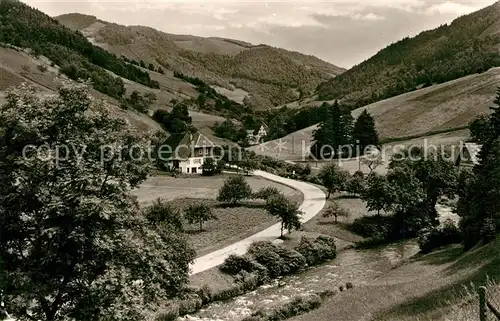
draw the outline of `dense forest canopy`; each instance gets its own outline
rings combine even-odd
[[[16,0],[2,0],[0,4],[0,42],[24,48],[31,48],[35,55],[43,54],[60,67],[62,72],[72,79],[92,79],[95,89],[119,99],[124,92],[123,82],[114,78],[102,68],[106,69],[120,76],[153,88],[159,88],[158,82],[151,80],[148,73],[126,62],[122,59],[91,43],[79,32],[70,30],[62,25],[56,20],[47,15]]]
[[[330,80],[319,85],[316,90],[321,100],[342,99],[360,106],[401,94],[422,87],[455,79],[471,74],[485,71],[492,67],[500,66],[500,56],[498,48],[500,41],[500,35],[493,25],[499,20],[500,2],[493,5],[455,20],[449,25],[443,25],[435,29],[423,32],[413,38],[407,37],[383,49],[374,56],[344,73]]]

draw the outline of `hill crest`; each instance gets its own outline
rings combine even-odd
[[[245,91],[259,102],[254,108],[265,109],[295,100],[301,96],[311,94],[318,84],[345,71],[345,70],[313,56],[261,44],[255,45],[242,41],[217,37],[206,38],[188,35],[177,35],[164,32],[145,26],[126,26],[100,20],[97,17],[79,14],[65,14],[55,18],[63,25],[80,31],[95,44],[117,55],[121,55],[137,61],[143,60],[147,64],[160,65],[167,70],[180,72],[186,75],[199,78],[210,85],[215,85],[231,90],[237,88]]]

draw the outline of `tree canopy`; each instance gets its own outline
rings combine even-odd
[[[479,240],[490,241],[500,230],[500,142],[500,87],[495,100],[496,107],[492,107],[493,113],[487,118],[483,118],[479,130],[472,132],[474,138],[482,143],[482,147],[479,155],[480,163],[474,167],[472,173],[466,172],[461,174],[459,182],[462,184],[458,190],[460,198],[457,207],[457,211],[461,218],[461,229],[464,236],[464,243],[467,248],[474,246]]]
[[[132,131],[124,121],[111,117],[107,106],[89,96],[88,87],[81,85],[74,86],[62,84],[56,96],[40,98],[32,87],[23,86],[7,94],[5,103],[0,109],[0,254],[4,264],[5,281],[4,298],[7,310],[20,319],[66,320],[72,318],[79,320],[103,319],[114,320],[144,320],[143,313],[160,299],[174,296],[187,283],[189,266],[195,254],[184,237],[169,227],[152,224],[139,211],[138,204],[128,192],[146,179],[150,162],[146,154],[149,138]]]
[[[375,126],[375,122],[372,116],[365,109],[358,117],[354,125],[353,134],[353,139],[359,147],[361,154],[364,154],[365,148],[369,146],[379,146],[379,140],[378,133]]]
[[[348,172],[341,170],[338,165],[332,163],[327,165],[323,167],[318,175],[318,177],[321,181],[323,185],[327,188],[328,192],[327,198],[329,198],[332,193],[338,192],[345,188],[348,181],[350,177]]]
[[[332,151],[338,158],[344,152],[343,147],[352,145],[353,119],[349,107],[339,105],[338,101],[334,101],[336,102],[330,107],[328,112],[323,120],[319,125],[318,129],[314,132],[313,136],[316,142],[312,152],[317,157],[322,159],[324,158],[333,158],[333,155],[329,157],[325,154]]]

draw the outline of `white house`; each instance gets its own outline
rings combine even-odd
[[[256,145],[264,142],[264,138],[268,135],[268,126],[263,123],[261,124],[255,128],[248,130],[247,131],[247,140],[250,145]]]
[[[202,165],[207,158],[214,158],[214,154],[215,144],[204,135],[198,132],[194,133],[186,132],[188,133],[174,134],[170,135],[158,151],[158,155],[164,166],[171,170],[175,170],[181,173],[194,174],[202,174]]]

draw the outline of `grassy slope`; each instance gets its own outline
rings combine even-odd
[[[458,319],[449,319],[445,314],[465,303],[463,313],[472,308],[468,302],[464,301],[471,298],[463,294],[463,288],[473,282],[477,285],[485,284],[488,276],[493,279],[500,277],[500,271],[498,267],[500,262],[500,239],[490,244],[477,248],[465,253],[457,246],[448,247],[424,256],[418,256],[412,259],[406,264],[386,274],[365,285],[355,285],[353,291],[346,292],[333,298],[319,309],[308,314],[290,319],[294,321],[320,321],[389,320],[393,321],[412,320],[452,320],[456,321],[475,320],[466,318]]]
[[[487,113],[492,105],[497,88],[500,84],[500,68],[493,68],[484,73],[471,75],[455,80],[425,88],[391,98],[355,110],[351,113],[356,117],[366,108],[375,119],[376,125],[381,139],[385,139],[406,136],[422,135],[434,131],[466,126],[470,121],[480,114]],[[302,146],[309,146],[316,125],[290,134],[281,139],[286,148],[278,156],[284,159],[295,159],[301,155]],[[250,148],[258,153],[276,156],[277,152],[273,149],[280,139],[266,143],[268,148],[264,151],[257,146]],[[315,102],[312,104],[319,104],[322,102]],[[294,142],[295,148],[291,147]]]
[[[57,17],[60,22],[69,27],[80,30],[92,41],[102,47],[118,55],[122,54],[132,59],[140,60],[157,65],[162,64],[165,69],[180,71],[191,76],[196,76],[209,83],[234,90],[234,84],[240,88],[262,98],[267,107],[272,107],[272,102],[283,103],[294,99],[297,94],[294,83],[308,90],[313,90],[317,84],[345,70],[311,56],[263,45],[256,46],[235,40],[219,38],[206,38],[183,35],[175,35],[161,32],[148,27],[138,26],[126,26],[100,21],[95,17],[78,14],[67,14]],[[280,85],[285,86],[285,90],[280,89]]]
[[[0,71],[2,75],[0,83],[0,103],[3,103],[6,89],[24,82],[31,84],[38,88],[42,94],[52,94],[56,89],[56,83],[58,76],[57,66],[53,67],[49,67],[47,71],[43,73],[37,69],[37,66],[43,64],[47,65],[48,60],[43,57],[37,59],[23,52],[16,51],[12,49],[0,48]],[[154,131],[162,129],[159,125],[146,115],[137,113],[134,111],[125,111],[118,107],[118,102],[112,98],[104,95],[92,89],[91,92],[94,97],[105,98],[110,104],[112,113],[129,121],[132,125],[140,130],[145,131],[151,130]],[[138,86],[151,89],[141,85],[133,83]],[[66,79],[62,74],[59,79]],[[131,88],[126,84],[127,89]],[[8,78],[3,76],[8,74]]]
[[[9,88],[20,84],[26,82],[36,86],[43,93],[53,93],[56,88],[56,78],[67,78],[62,75],[58,75],[58,66],[50,67],[50,61],[42,56],[37,59],[23,52],[0,47],[0,71],[2,76],[0,78],[0,104],[4,101],[5,92]],[[149,71],[151,78],[160,82],[160,89],[153,89],[123,78],[128,95],[135,90],[143,94],[148,92],[152,92],[156,94],[158,99],[157,103],[150,108],[153,111],[160,108],[165,109],[171,109],[170,99],[176,99],[193,98],[197,96],[197,93],[193,86],[175,78],[171,72],[167,72],[163,75],[158,73]],[[156,122],[146,115],[138,113],[132,110],[125,111],[119,108],[119,103],[114,99],[92,89],[92,94],[96,97],[102,98],[106,100],[111,104],[113,113],[130,121],[133,126],[145,131],[150,130],[154,131],[162,129]],[[207,135],[212,137],[212,132],[210,128],[216,122],[222,122],[225,118],[195,111],[190,111],[194,126],[202,131]],[[49,69],[43,73],[36,68],[40,65],[46,65]],[[22,69],[28,67],[27,71]]]

